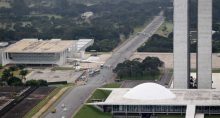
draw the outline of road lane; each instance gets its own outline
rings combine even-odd
[[[80,86],[75,86],[77,87],[71,89],[56,103],[52,106],[58,111],[55,113],[50,113],[50,111],[47,111],[43,116],[43,117],[50,118],[63,118],[61,117],[67,118],[71,118],[74,113],[79,109],[82,104],[96,88],[100,87],[105,84],[108,83],[113,82],[114,73],[112,71],[113,68],[117,66],[117,64],[123,62],[124,60],[129,58],[137,49],[139,47],[144,43],[154,34],[164,21],[163,12],[161,12],[160,15],[156,16],[148,26],[144,29],[142,33],[137,35],[124,44],[117,50],[113,53],[112,57],[110,57],[104,65],[105,67],[102,69],[100,74],[96,76],[89,79],[86,85]],[[67,110],[65,110],[61,107],[62,105],[63,104],[67,105]]]

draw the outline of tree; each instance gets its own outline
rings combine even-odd
[[[7,80],[7,84],[10,86],[19,86],[23,85],[22,80],[16,77],[11,77]]]
[[[13,76],[13,75],[9,69],[5,69],[2,74],[2,79],[3,81],[7,81],[9,78]]]
[[[10,66],[9,69],[11,71],[16,71],[17,69],[17,67],[15,66]]]
[[[48,85],[47,81],[43,80],[29,80],[27,81],[26,82],[26,86],[47,86]]]
[[[117,74],[118,77],[122,79],[128,77],[128,78],[132,78],[134,79],[138,77],[147,76],[145,75],[149,76],[154,77],[161,73],[159,68],[163,66],[164,64],[159,58],[155,57],[146,57],[141,63],[140,59],[135,59],[131,61],[129,60],[124,61],[123,63],[119,63],[113,71],[113,72]]]
[[[20,75],[22,76],[22,79],[26,79],[24,78],[28,73],[28,71],[26,70],[21,70],[19,74]]]
[[[21,15],[25,15],[29,13],[29,11],[28,7],[25,2],[24,0],[14,0],[11,5],[12,5],[12,7],[14,14],[20,16]]]
[[[25,65],[20,64],[16,66],[21,70],[23,70],[25,67]]]

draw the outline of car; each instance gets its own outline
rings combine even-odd
[[[56,108],[53,108],[51,111],[51,113],[56,113]]]
[[[101,64],[100,67],[102,70],[104,68],[104,64]]]
[[[61,107],[64,108],[65,108],[65,104],[62,104]]]

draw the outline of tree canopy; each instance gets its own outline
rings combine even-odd
[[[164,63],[158,58],[156,57],[147,57],[142,61],[139,59],[135,59],[131,61],[129,60],[124,61],[123,63],[119,63],[115,69],[112,71],[116,73],[118,77],[122,79],[125,78],[130,77],[128,78],[133,78],[135,79],[136,77],[147,76],[145,75],[149,76],[154,77],[160,74],[160,70],[159,68],[163,66]]]

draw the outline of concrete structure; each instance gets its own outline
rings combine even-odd
[[[84,56],[86,48],[87,48],[92,45],[93,45],[94,41],[93,39],[79,39],[77,42],[77,49],[76,49],[78,53],[75,54],[75,58],[76,57],[83,59],[84,59]]]
[[[78,41],[70,40],[66,40],[54,39],[48,40],[28,39],[23,39],[11,45],[5,49],[2,53],[2,63],[3,65],[12,64],[41,64],[58,65],[62,65],[66,63],[67,62],[67,58],[73,58],[76,52],[77,53],[78,53],[77,44]],[[80,47],[84,48],[82,50],[89,46],[93,44],[94,40],[90,39],[90,41],[88,41],[82,46]]]
[[[104,112],[108,112],[113,113],[114,117],[121,116],[139,116],[136,118],[142,118],[144,115],[149,114],[161,114],[159,113],[168,114],[181,114],[185,115],[186,118],[195,118],[196,114],[220,114],[220,90],[206,89],[167,89],[160,85],[155,84],[151,83],[147,83],[136,86],[139,88],[143,88],[142,89],[132,88],[122,88],[110,89],[100,88],[103,90],[108,90],[112,91],[108,97],[107,98],[107,99],[102,102],[88,103],[88,105],[93,105],[98,108],[104,111]],[[147,99],[141,99],[137,96],[135,99],[136,93],[142,93],[142,96],[147,96],[156,97],[159,95],[154,94],[154,91],[157,91],[164,92],[163,96],[159,99],[154,99],[154,100],[146,98]],[[132,98],[131,99],[124,96],[130,92],[131,91],[135,91]],[[153,92],[151,88],[153,86],[154,90]],[[172,97],[174,93],[175,97]]]
[[[94,13],[90,11],[91,12],[86,12],[82,14],[81,13],[81,18],[86,19],[87,19],[93,16],[94,14]]]
[[[188,9],[189,1],[187,0],[174,0],[174,79],[174,87],[176,88],[180,88],[184,89],[188,88],[188,83],[190,76],[190,63],[189,58],[190,60],[189,47],[189,30],[188,25],[189,27],[188,16]]]
[[[174,88],[179,89],[185,89],[189,88],[190,70],[190,52],[189,54],[190,48],[190,23],[189,19],[190,15],[189,14],[190,10],[189,5],[190,7],[190,0],[174,0]],[[198,84],[197,87],[203,89],[211,89],[212,78],[211,74],[212,68],[212,34],[212,0],[198,0],[198,28],[197,26],[198,32],[198,37],[197,41],[198,45],[197,60],[197,80]]]
[[[0,48],[3,48],[9,45],[9,43],[7,42],[0,42]]]
[[[198,0],[198,41],[197,64],[198,62],[197,69],[198,87],[198,88],[205,89],[211,89],[212,85],[212,0]]]

